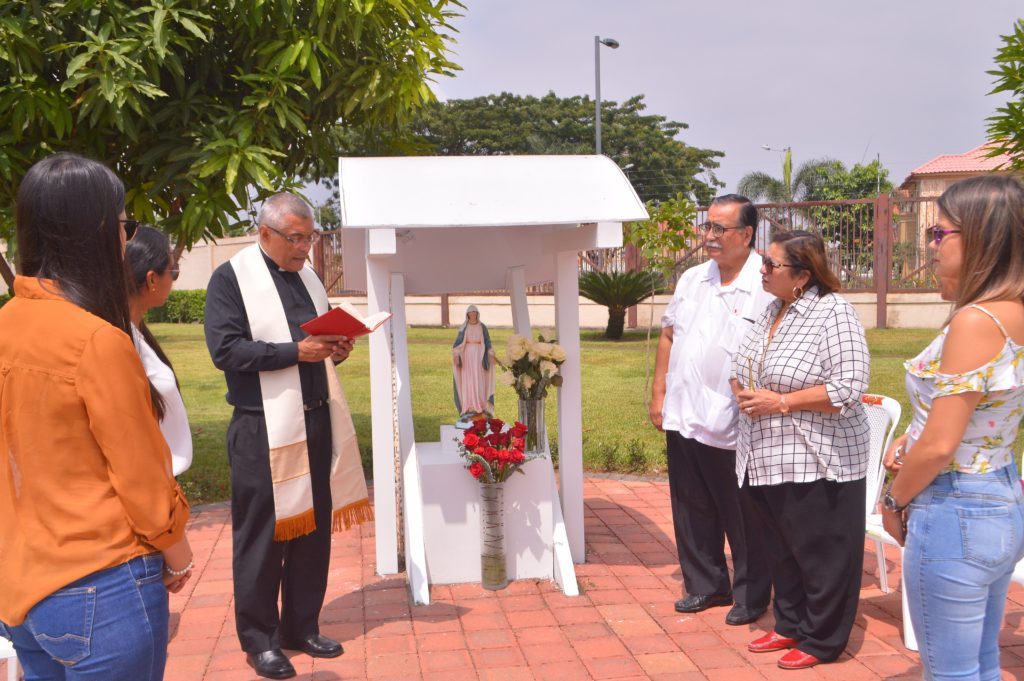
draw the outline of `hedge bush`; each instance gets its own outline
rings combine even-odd
[[[11,296],[8,294],[0,294],[0,307],[4,307],[2,306],[11,299]]]
[[[164,306],[152,309],[148,312],[146,320],[150,323],[164,322],[175,323],[203,323],[206,293],[205,289],[196,289],[192,290],[172,290]]]

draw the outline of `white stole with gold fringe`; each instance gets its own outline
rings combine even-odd
[[[298,365],[279,370],[259,372],[264,414],[266,420],[275,511],[274,539],[280,541],[292,539],[316,530],[305,427],[305,416]],[[373,518],[352,420],[333,362],[328,358],[325,362],[329,390],[332,439],[331,489],[332,499],[332,529],[337,530]],[[284,308],[260,247],[255,244],[234,255],[230,261],[237,278],[253,340],[275,343],[292,343],[291,336]],[[326,291],[314,271],[307,265],[298,273],[314,304],[317,314],[323,314],[329,307]]]

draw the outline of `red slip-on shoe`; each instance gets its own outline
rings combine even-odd
[[[769,652],[793,648],[800,642],[797,639],[785,637],[779,634],[773,630],[773,631],[749,643],[747,647],[750,652],[758,653]]]
[[[816,665],[822,662],[819,658],[804,652],[797,649],[792,649],[780,658],[777,663],[778,667],[788,670],[792,670],[805,669]]]

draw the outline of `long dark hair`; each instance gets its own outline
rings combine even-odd
[[[63,152],[46,157],[30,167],[18,188],[16,214],[19,272],[26,275],[54,281],[66,299],[130,335],[130,320],[119,218],[124,205],[125,193],[123,184],[114,173],[102,164],[75,154]]]
[[[134,297],[145,288],[147,276],[150,271],[162,275],[171,267],[172,261],[170,250],[170,242],[167,236],[151,226],[140,226],[135,236],[125,247],[125,262],[128,273],[129,296]],[[146,342],[162,362],[174,372],[173,365],[143,320],[139,326],[139,331]],[[159,420],[163,420],[166,410],[165,400],[150,382],[150,390],[155,411]],[[175,373],[175,385],[180,385]]]

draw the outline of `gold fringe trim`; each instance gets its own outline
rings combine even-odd
[[[374,517],[373,508],[367,497],[361,500],[338,509],[333,512],[332,525],[332,532],[338,532],[343,531],[359,523],[372,521]]]
[[[287,541],[312,533],[316,528],[314,513],[312,508],[298,515],[276,521],[274,531],[273,541]]]

